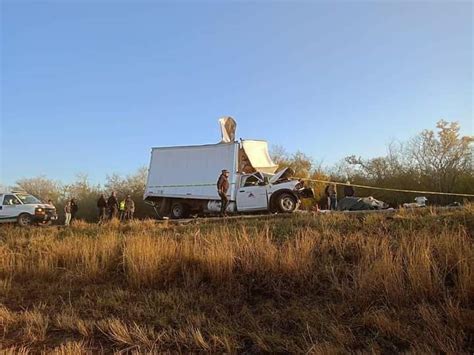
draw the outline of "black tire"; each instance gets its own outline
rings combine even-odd
[[[171,207],[170,214],[171,218],[176,219],[178,219],[183,218],[187,216],[187,209],[186,205],[180,202],[175,202]]]
[[[31,215],[27,213],[23,213],[19,215],[17,219],[17,222],[19,226],[24,227],[28,226],[32,224],[33,219]]]
[[[298,207],[298,202],[297,198],[293,195],[289,193],[283,193],[277,197],[277,199],[276,204],[279,212],[284,213],[291,213],[295,211]]]

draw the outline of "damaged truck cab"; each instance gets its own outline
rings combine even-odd
[[[263,174],[258,172],[248,175],[240,175],[240,183],[237,193],[236,202],[238,211],[252,211],[267,210],[274,212],[290,213],[294,211],[298,208],[301,198],[309,197],[313,197],[313,191],[309,188],[305,188],[303,182],[290,179],[293,173],[290,168],[285,168],[273,176],[269,174]]]
[[[222,169],[226,169],[230,172],[229,181],[230,187],[227,194],[230,202],[227,209],[229,213],[268,211],[273,212],[290,213],[298,209],[301,198],[313,197],[312,189],[305,187],[303,182],[292,178],[293,173],[291,169],[286,168],[276,172],[278,167],[269,157],[267,141],[243,140],[239,142],[223,143],[207,145],[154,148],[152,150],[146,190],[143,199],[153,205],[159,216],[169,216],[173,218],[183,218],[191,214],[212,214],[220,211],[220,197],[218,196],[216,182]]]

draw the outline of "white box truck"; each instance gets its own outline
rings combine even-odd
[[[244,212],[265,211],[291,213],[297,209],[302,197],[313,197],[312,189],[304,187],[302,181],[291,179],[292,169],[284,169],[275,174],[278,167],[269,156],[267,141],[243,140],[239,142],[223,143],[193,146],[183,146],[152,148],[148,177],[144,195],[144,200],[152,204],[159,215],[174,218],[183,218],[191,214],[212,214],[220,211],[220,198],[217,191],[217,180],[222,170],[226,169],[230,172],[228,197],[230,202],[227,211],[231,213]]]

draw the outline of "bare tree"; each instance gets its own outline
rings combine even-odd
[[[31,178],[26,178],[18,180],[15,187],[17,189],[23,190],[35,196],[41,200],[45,202],[50,199],[56,202],[64,197],[64,186],[60,183],[54,180],[46,178],[45,176],[41,176],[37,177]]]
[[[280,169],[282,168],[289,167],[295,172],[295,176],[302,177],[309,177],[312,171],[314,163],[313,159],[307,155],[299,151],[291,155],[287,153],[283,147],[279,146],[273,146],[270,153],[273,161],[278,164]]]
[[[437,132],[430,130],[425,130],[419,135],[411,140],[407,146],[407,155],[410,165],[419,173],[422,178],[431,182],[433,187],[445,192],[452,191],[460,175],[465,174],[473,174],[473,167],[472,142],[474,142],[474,136],[460,136],[460,125],[456,122],[447,122],[442,120],[437,123]]]
[[[283,146],[279,145],[275,145],[270,148],[270,155],[274,163],[279,164],[277,165],[287,166],[289,163],[289,155],[288,153]]]
[[[120,194],[143,195],[147,177],[148,171],[146,167],[142,167],[137,170],[134,174],[127,175],[126,177],[123,177],[118,174],[107,175],[107,180],[105,186],[107,190],[111,191],[115,191]]]

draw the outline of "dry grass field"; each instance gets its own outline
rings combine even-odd
[[[423,210],[398,212],[393,215],[297,215],[282,219],[230,220],[223,223],[177,226],[158,224],[153,221],[137,221],[124,225],[116,223],[100,226],[79,222],[71,228],[53,227],[23,229],[12,226],[0,226],[0,349],[5,353],[45,353],[68,354],[84,353],[225,352],[234,353],[283,352],[326,354],[348,352],[413,352],[474,353],[474,205],[468,205],[462,209],[449,211]]]

